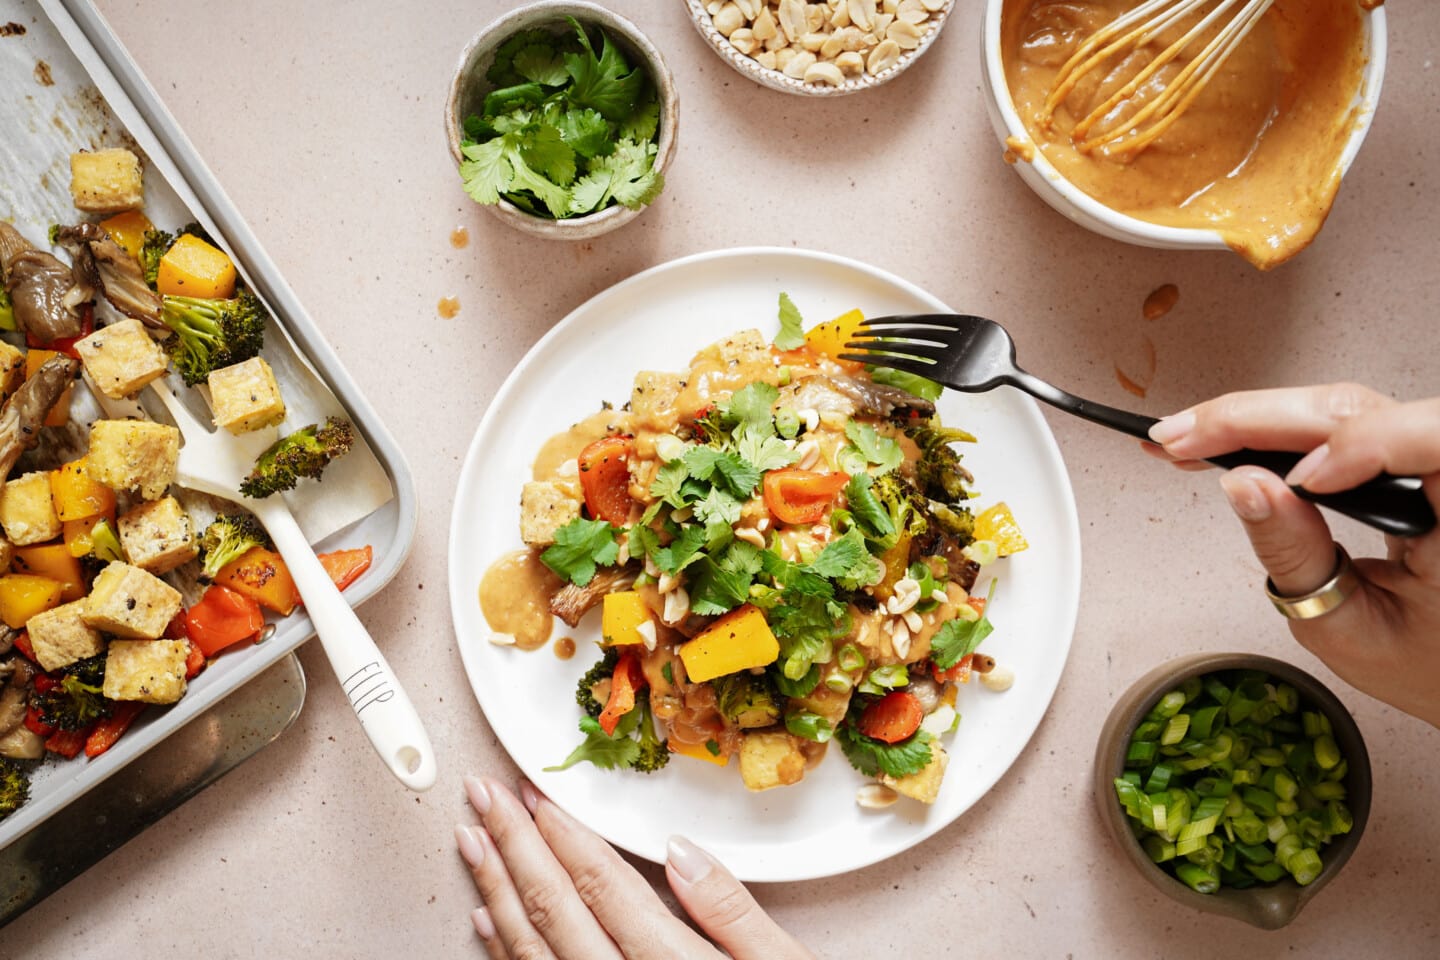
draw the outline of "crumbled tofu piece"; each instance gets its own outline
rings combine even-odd
[[[882,773],[878,780],[903,795],[927,804],[933,804],[938,795],[948,762],[948,754],[937,742],[932,741],[931,746],[932,755],[929,763],[917,773],[901,778],[894,778]]]
[[[87,469],[92,478],[116,490],[137,489],[143,499],[153,500],[162,496],[174,479],[180,444],[179,430],[172,426],[140,420],[98,420],[91,427]]]
[[[141,208],[144,204],[142,171],[138,157],[128,149],[116,148],[90,152],[86,151],[74,153],[70,156],[72,198],[77,208],[88,213],[111,214]]]
[[[150,573],[124,562],[115,561],[108,564],[95,579],[90,594],[85,601],[84,621],[90,626],[122,637],[149,639],[159,638],[183,604],[181,594],[174,588]]]
[[[26,361],[24,352],[5,341],[0,341],[0,402],[2,402],[15,392],[24,381]]]
[[[636,374],[631,395],[630,410],[636,426],[649,428],[661,432],[668,432],[675,426],[680,413],[675,404],[687,384],[682,374],[652,371],[642,371]]]
[[[46,671],[58,670],[79,660],[97,655],[105,650],[105,643],[99,632],[85,623],[82,618],[85,607],[85,600],[77,600],[35,615],[27,621],[26,628],[37,662]]]
[[[768,729],[748,732],[742,742],[739,765],[743,783],[750,791],[760,791],[799,782],[805,774],[806,761],[797,738],[783,730]]]
[[[174,497],[166,496],[161,499],[141,504],[118,518],[118,534],[126,556],[131,564],[156,575],[170,571],[194,558],[199,552],[190,516]]]
[[[521,535],[524,542],[531,546],[545,546],[553,543],[555,531],[581,515],[581,501],[568,494],[557,484],[546,481],[532,481],[524,484],[521,497]]]
[[[243,362],[212,371],[208,378],[215,424],[237,435],[275,425],[284,420],[286,409],[277,381],[269,365],[263,358],[255,357]]]
[[[166,353],[148,333],[140,320],[128,319],[105,326],[76,342],[75,349],[97,388],[110,399],[121,399],[133,395],[146,385],[164,375],[167,368]]]
[[[109,644],[102,690],[105,696],[118,701],[136,701],[158,704],[174,703],[184,695],[186,688],[186,663],[189,652],[189,642],[185,640],[114,640]]]
[[[32,472],[5,484],[0,495],[0,523],[12,544],[20,546],[48,541],[60,535],[61,525],[53,505],[48,475],[43,472]]]

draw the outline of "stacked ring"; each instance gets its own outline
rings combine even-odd
[[[1289,619],[1299,620],[1312,619],[1325,615],[1342,605],[1361,583],[1346,549],[1336,543],[1336,566],[1330,578],[1314,590],[1299,596],[1284,596],[1279,594],[1272,580],[1267,579],[1265,586],[1267,596],[1279,612]]]

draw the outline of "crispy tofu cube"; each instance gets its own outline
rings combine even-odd
[[[0,341],[0,403],[14,393],[25,380],[26,361],[24,352],[7,342]]]
[[[784,730],[766,729],[745,733],[740,752],[740,772],[745,786],[752,791],[761,791],[775,787],[795,784],[803,778],[806,766],[805,756],[800,748],[798,739]]]
[[[572,496],[555,483],[546,481],[532,481],[524,484],[521,497],[521,535],[524,542],[531,546],[546,546],[553,543],[555,530],[581,516],[581,501]]]
[[[175,703],[186,691],[186,662],[189,651],[189,642],[185,640],[114,640],[109,644],[102,690],[105,696],[118,701],[136,701],[158,704]]]
[[[756,364],[773,367],[769,351],[769,343],[757,328],[737,332],[716,343],[713,347],[722,362],[729,366]]]
[[[948,755],[938,742],[932,741],[931,746],[932,755],[929,763],[917,773],[901,778],[894,778],[882,773],[879,778],[880,782],[892,788],[898,793],[927,804],[933,804],[938,795],[948,762]]]
[[[6,537],[15,545],[28,545],[53,539],[60,535],[61,525],[52,502],[48,473],[33,472],[6,483],[0,495],[0,524],[4,529]]]
[[[91,427],[87,469],[93,479],[116,490],[138,490],[143,499],[153,500],[161,497],[174,479],[179,450],[180,432],[173,426],[138,420],[98,420]]]
[[[630,411],[637,425],[648,427],[660,432],[666,432],[673,428],[680,412],[676,409],[676,403],[686,384],[684,377],[676,373],[649,371],[641,371],[636,375],[632,389]]]
[[[190,516],[174,497],[167,496],[157,500],[141,504],[118,518],[118,534],[126,556],[131,564],[156,575],[170,571],[194,558],[199,552]]]
[[[70,158],[71,174],[71,192],[76,208],[88,213],[111,214],[141,208],[144,203],[142,171],[139,158],[128,149],[116,148],[94,151],[73,153]]]
[[[94,656],[105,650],[105,643],[99,632],[85,623],[82,618],[85,607],[84,600],[77,600],[34,615],[25,625],[37,661],[44,670],[53,671],[69,665],[79,660]]]
[[[182,596],[177,590],[155,576],[135,566],[115,560],[108,564],[95,579],[90,594],[85,601],[84,621],[91,627],[126,638],[155,639],[161,636],[182,605]]]
[[[285,418],[286,409],[278,384],[271,368],[263,358],[255,357],[243,362],[212,371],[208,378],[215,424],[237,435],[278,424]]]
[[[164,375],[167,367],[166,353],[147,332],[139,320],[127,319],[95,330],[91,335],[76,342],[75,349],[94,383],[109,398],[120,399],[133,395],[149,383]]]

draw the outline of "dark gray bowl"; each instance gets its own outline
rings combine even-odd
[[[1285,925],[1337,875],[1360,842],[1371,806],[1372,779],[1368,754],[1360,731],[1344,705],[1317,679],[1293,665],[1259,655],[1235,653],[1193,655],[1170,661],[1147,673],[1118,698],[1100,734],[1094,765],[1094,794],[1102,819],[1123,853],[1148,882],[1165,895],[1189,907],[1238,919],[1264,929],[1277,929]],[[1286,878],[1276,883],[1239,890],[1224,887],[1209,896],[1194,891],[1152,861],[1129,830],[1127,815],[1117,800],[1113,780],[1123,772],[1126,750],[1135,727],[1158,699],[1190,676],[1235,669],[1262,670],[1295,687],[1304,700],[1330,718],[1334,738],[1348,764],[1346,801],[1354,820],[1351,831],[1323,848],[1324,872],[1305,888]]]

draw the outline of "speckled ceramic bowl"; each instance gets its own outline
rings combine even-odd
[[[811,97],[831,97],[847,95],[874,88],[892,80],[915,62],[929,49],[952,14],[956,0],[947,0],[919,26],[928,27],[915,49],[903,52],[893,64],[872,74],[867,71],[834,86],[826,83],[811,83],[789,76],[777,69],[766,68],[750,56],[743,53],[716,27],[713,15],[708,11],[713,0],[685,0],[694,24],[710,46],[728,65],[752,81],[781,92]],[[883,10],[886,0],[875,0],[870,5]],[[765,6],[766,0],[746,0],[758,7]]]
[[[659,51],[632,22],[598,5],[580,0],[540,0],[507,13],[477,33],[461,53],[452,81],[445,109],[445,131],[449,148],[457,167],[462,160],[461,145],[465,117],[478,113],[485,96],[493,87],[485,78],[498,46],[515,33],[531,28],[560,29],[568,18],[603,29],[620,46],[631,63],[645,67],[656,89],[661,111],[654,169],[663,174],[674,156],[679,116],[678,96],[672,76]],[[485,207],[502,221],[523,232],[551,239],[578,240],[590,239],[626,224],[649,208],[631,209],[617,204],[584,216],[558,220],[531,214],[501,198],[498,204]]]
[[[1357,847],[1365,827],[1371,804],[1372,779],[1368,755],[1360,730],[1342,703],[1317,679],[1291,664],[1250,653],[1198,654],[1170,661],[1145,674],[1118,699],[1100,733],[1094,765],[1094,795],[1101,818],[1126,857],[1152,886],[1175,901],[1195,909],[1231,917],[1265,929],[1276,929],[1287,924],[1337,875]],[[1223,887],[1212,895],[1197,893],[1153,862],[1130,831],[1127,815],[1117,800],[1113,781],[1124,771],[1125,757],[1133,730],[1158,699],[1190,677],[1222,670],[1261,670],[1293,686],[1306,704],[1324,713],[1331,722],[1334,738],[1347,764],[1345,802],[1353,817],[1352,831],[1336,838],[1322,850],[1324,870],[1310,885],[1301,887],[1288,877],[1276,883],[1240,890]]]

